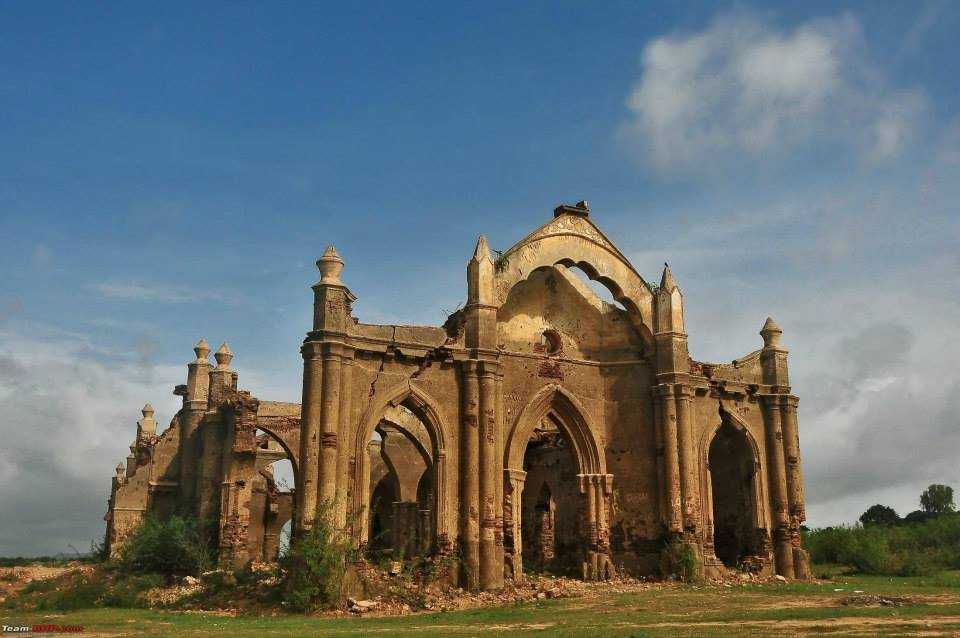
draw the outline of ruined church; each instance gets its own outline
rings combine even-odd
[[[557,207],[552,218],[495,259],[482,235],[468,263],[466,303],[440,326],[377,325],[353,316],[348,267],[332,245],[317,260],[320,277],[313,288],[313,322],[302,344],[303,375],[301,404],[273,402],[240,389],[229,346],[222,345],[209,363],[210,347],[201,339],[187,368],[186,383],[174,388],[183,406],[160,433],[151,406],[144,406],[127,462],[116,467],[106,517],[107,550],[116,554],[126,536],[147,516],[186,514],[211,521],[220,567],[233,568],[277,559],[283,527],[290,526],[294,538],[311,528],[319,512],[348,532],[358,548],[398,557],[455,556],[460,584],[472,590],[495,590],[526,572],[543,571],[600,580],[616,573],[667,577],[692,564],[707,577],[737,569],[796,578],[809,577],[809,559],[799,540],[805,510],[797,421],[797,397],[791,394],[787,355],[778,325],[769,317],[760,331],[762,347],[729,363],[703,363],[689,357],[681,289],[667,266],[658,285],[647,282],[594,223],[586,202]],[[293,468],[293,486],[283,487],[272,469],[285,458]],[[574,269],[608,289],[617,303],[604,302]]]

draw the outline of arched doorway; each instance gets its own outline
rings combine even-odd
[[[559,574],[576,575],[582,568],[584,544],[583,540],[587,533],[580,516],[583,500],[579,490],[578,472],[569,442],[558,423],[559,417],[551,411],[529,439],[524,456],[524,470],[528,487],[524,490],[521,513],[522,521],[521,554],[529,559],[525,565],[533,570]]]
[[[725,419],[714,435],[709,448],[708,464],[712,497],[712,519],[714,554],[726,567],[737,568],[745,557],[757,553],[756,542],[756,496],[757,466],[751,446],[745,434]]]
[[[405,557],[429,554],[436,550],[443,514],[445,475],[442,422],[435,404],[424,392],[408,384],[386,394],[382,402],[371,403],[361,422],[363,426],[358,434],[358,447],[350,497],[355,513],[357,542],[361,547]],[[391,482],[380,487],[385,477]],[[389,511],[385,505],[391,498]],[[382,534],[387,526],[390,534]]]
[[[608,578],[611,570],[607,524],[607,499],[612,488],[612,476],[606,473],[605,461],[598,445],[596,437],[578,400],[559,385],[550,384],[539,391],[521,412],[511,431],[506,450],[504,492],[504,537],[506,568],[517,579],[525,568],[577,574],[586,579]]]

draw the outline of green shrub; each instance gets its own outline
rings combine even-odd
[[[111,607],[130,608],[147,606],[142,593],[164,584],[164,577],[160,575],[145,575],[129,576],[110,574],[100,571],[88,573],[76,569],[59,577],[29,582],[20,592],[6,601],[4,606],[10,609],[63,612],[96,607]]]
[[[200,523],[194,519],[173,516],[167,519],[149,518],[143,521],[129,537],[124,541],[117,564],[121,571],[129,573],[151,573],[171,576],[198,575],[209,568],[213,560]]]
[[[925,576],[944,570],[960,568],[960,514],[942,514],[922,522],[888,526],[870,525],[866,527],[834,527],[815,530],[804,534],[804,541],[814,563],[834,563],[847,565],[862,573],[871,574],[909,576]]]
[[[293,539],[287,556],[281,560],[284,576],[283,601],[289,608],[301,611],[335,607],[342,603],[342,585],[347,563],[353,556],[352,544],[346,532],[337,529],[333,521],[333,510],[329,503],[324,502],[318,508],[312,529],[307,533]]]

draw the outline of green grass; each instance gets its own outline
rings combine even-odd
[[[228,617],[203,614],[124,609],[92,609],[58,615],[2,613],[4,622],[84,625],[87,632],[127,635],[188,636],[193,635],[266,636],[464,636],[519,635],[612,637],[617,636],[715,636],[825,634],[895,635],[924,629],[924,624],[908,624],[919,619],[947,635],[960,632],[960,573],[954,572],[931,577],[837,576],[829,583],[751,584],[744,586],[685,586],[626,593],[611,593],[596,597],[572,598],[455,612],[420,614],[397,617],[315,617],[289,614],[272,617]],[[853,595],[854,589],[877,595],[918,597],[917,603],[898,607],[839,606],[840,598]],[[880,620],[883,624],[853,625]]]

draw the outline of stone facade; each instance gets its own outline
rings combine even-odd
[[[364,324],[352,315],[354,296],[341,277],[345,264],[332,246],[317,261],[321,277],[314,287],[314,322],[301,347],[303,366],[302,405],[263,401],[239,389],[226,344],[208,361],[209,347],[201,340],[182,387],[183,407],[160,436],[147,405],[126,465],[117,468],[106,519],[108,547],[116,552],[124,536],[149,511],[161,516],[180,511],[216,521],[220,563],[227,568],[276,557],[276,533],[292,515],[294,536],[312,527],[319,504],[327,502],[338,526],[349,530],[358,546],[399,556],[458,553],[463,586],[492,591],[531,568],[567,572],[591,579],[606,578],[616,569],[639,575],[676,574],[685,554],[709,575],[740,568],[804,579],[810,572],[798,531],[805,517],[795,398],[790,391],[786,350],[780,343],[781,329],[769,318],[761,331],[764,347],[728,364],[697,363],[688,356],[682,293],[667,266],[658,287],[648,284],[593,222],[585,202],[557,208],[549,221],[494,260],[482,235],[467,266],[467,303],[439,327]],[[267,467],[279,457],[291,459],[296,489],[279,492]],[[605,303],[573,270],[608,288],[617,304]]]

